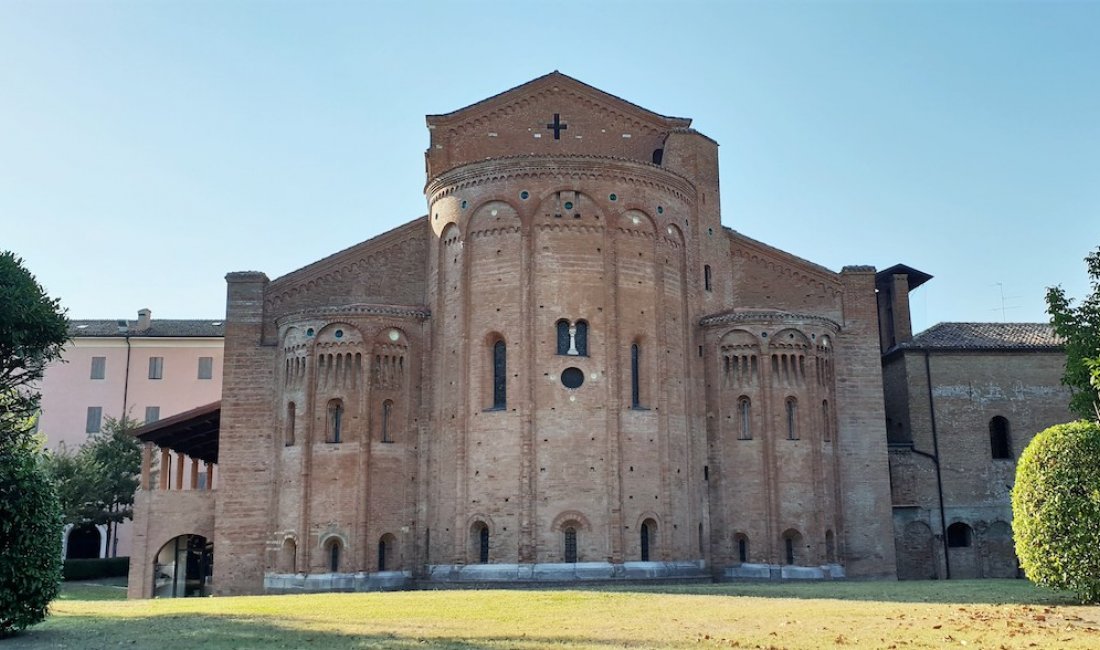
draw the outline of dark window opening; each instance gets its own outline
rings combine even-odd
[[[642,562],[650,561],[650,527],[648,522],[642,522],[640,529],[640,554]]]
[[[343,406],[340,400],[336,399],[330,401],[328,405],[328,424],[326,442],[333,443],[340,443],[342,435]]]
[[[739,562],[744,563],[748,561],[748,544],[746,536],[739,536],[737,540],[738,554]]]
[[[785,544],[786,564],[791,565],[795,564],[795,553],[794,540],[790,537],[785,538]]]
[[[489,531],[487,526],[483,525],[479,532],[479,562],[484,564],[489,562]]]
[[[704,283],[706,291],[712,291],[712,274],[710,265],[704,265]]]
[[[787,438],[790,440],[799,440],[797,424],[797,402],[794,397],[786,399],[786,410]]]
[[[577,546],[577,532],[574,527],[570,526],[564,529],[564,561],[567,563],[575,563],[578,561]]]
[[[583,385],[584,379],[584,373],[578,368],[575,367],[565,368],[561,375],[561,381],[564,386],[569,389],[576,389]]]
[[[656,165],[661,165],[663,160],[663,148],[658,148],[653,151],[652,156],[652,163]]]
[[[340,561],[340,556],[341,548],[339,542],[335,541],[329,542],[329,571],[334,573],[339,571]]]
[[[948,527],[947,534],[948,548],[966,548],[972,546],[972,529],[966,524],[961,522],[957,522]]]
[[[506,372],[507,368],[506,359],[506,346],[504,340],[497,340],[493,347],[493,396],[492,409],[506,409]]]
[[[996,416],[989,421],[989,429],[992,457],[994,459],[1013,459],[1010,441],[1009,432],[1009,424],[1006,418],[1000,416]]]
[[[295,441],[296,411],[296,406],[294,402],[290,402],[287,406],[287,416],[285,436],[284,442],[285,446],[290,446],[294,445]]]
[[[570,335],[569,330],[570,326],[569,321],[562,319],[556,322],[557,355],[567,355],[570,347]]]
[[[744,396],[738,400],[739,440],[752,440],[751,421],[751,402],[748,397]]]
[[[382,442],[387,443],[392,443],[393,441],[390,432],[389,422],[393,406],[393,400],[385,400],[382,405],[381,439]]]
[[[631,347],[631,400],[632,408],[641,408],[639,367],[640,361],[640,352],[639,345],[635,343]]]
[[[377,570],[380,572],[390,570],[392,570],[394,545],[394,539],[392,535],[386,534],[381,537],[378,544]]]
[[[588,323],[583,320],[578,320],[575,325],[575,344],[577,356],[588,356],[587,336],[588,332]]]

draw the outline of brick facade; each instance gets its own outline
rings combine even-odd
[[[690,128],[690,119],[663,117],[555,72],[452,114],[428,116],[426,216],[271,282],[258,272],[229,274],[213,585],[217,594],[314,589],[368,588],[404,580],[534,580],[540,579],[692,576],[895,577],[897,547],[904,558],[924,553],[921,539],[895,547],[898,493],[907,489],[927,504],[926,485],[914,478],[912,489],[893,485],[895,512],[891,515],[891,469],[905,459],[888,453],[876,275],[871,267],[846,267],[840,274],[813,264],[721,226],[716,143]],[[910,380],[911,371],[885,364],[886,375]]]

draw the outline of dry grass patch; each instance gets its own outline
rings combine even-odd
[[[96,588],[68,588],[46,623],[6,643],[4,648],[154,648],[158,650],[206,648],[518,648],[830,648],[843,647],[908,648],[972,647],[987,648],[1100,648],[1100,609],[1071,605],[1022,581],[982,581],[978,582],[898,583],[735,584],[572,590],[475,590],[192,599],[145,601],[95,600]]]

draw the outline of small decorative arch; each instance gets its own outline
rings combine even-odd
[[[343,437],[344,419],[345,414],[343,401],[337,398],[329,400],[326,409],[326,437],[325,439],[327,443],[340,443]]]
[[[1009,460],[1013,459],[1009,429],[1009,423],[1007,419],[1001,416],[995,416],[990,420],[988,425],[990,438],[991,452],[992,458],[996,460]]]
[[[963,522],[955,522],[948,527],[947,532],[947,544],[949,548],[968,548],[972,546],[973,542],[973,530],[969,525]]]
[[[803,538],[800,532],[792,528],[784,532],[782,536],[784,559],[784,563],[788,565],[795,565],[804,563],[804,559]]]

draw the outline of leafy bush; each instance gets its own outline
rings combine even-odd
[[[1020,456],[1012,498],[1016,552],[1029,579],[1040,585],[1074,592],[1083,602],[1100,602],[1100,424],[1085,420],[1051,427],[1037,435]]]
[[[45,617],[48,605],[57,595],[61,569],[61,512],[54,488],[42,467],[41,454],[30,440],[0,442],[0,639],[40,621]]]
[[[114,558],[86,559],[68,559],[64,561],[63,572],[63,577],[65,581],[88,580],[116,577],[124,577],[128,576],[130,557],[116,557]]]

